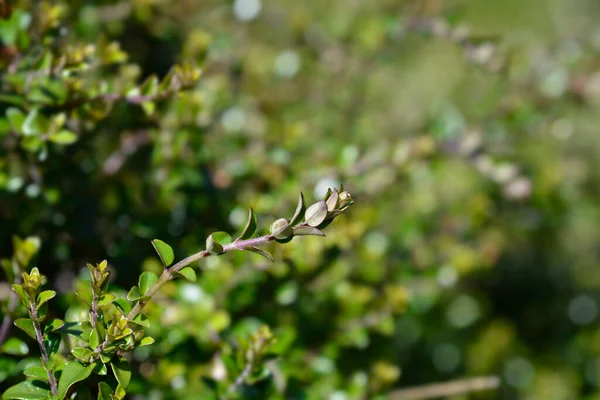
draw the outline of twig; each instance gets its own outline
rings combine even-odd
[[[496,376],[489,376],[485,377],[480,377],[470,378],[447,382],[431,384],[393,391],[387,396],[391,400],[413,400],[432,399],[457,395],[477,391],[494,389],[500,386],[500,379]]]
[[[144,299],[139,300],[128,314],[126,319],[132,320],[138,315],[149,300],[160,288],[165,283],[173,278],[175,273],[187,266],[199,260],[207,257],[211,255],[207,250],[204,250],[187,257],[167,269],[165,269],[159,278],[149,289],[144,296]],[[259,246],[275,240],[275,237],[271,235],[267,235],[259,237],[245,240],[237,240],[224,246],[221,255],[234,250],[244,250],[244,248],[252,246]]]
[[[58,389],[56,380],[52,369],[49,365],[49,358],[47,350],[45,346],[37,312],[35,300],[30,302],[30,316],[33,323],[34,328],[36,336],[36,340],[40,348],[42,358],[43,362],[43,367],[46,371],[48,376],[48,382],[50,386],[51,391],[54,396],[58,396]]]

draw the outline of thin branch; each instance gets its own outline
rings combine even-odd
[[[475,391],[489,390],[498,388],[500,384],[500,379],[496,376],[480,377],[470,378],[447,382],[431,384],[393,391],[387,397],[391,400],[415,400],[432,399],[457,395],[464,394]]]
[[[51,391],[54,396],[58,396],[58,388],[56,380],[54,376],[52,368],[49,367],[49,358],[48,353],[46,347],[44,343],[42,331],[40,325],[36,307],[35,301],[31,301],[30,306],[30,314],[33,324],[36,336],[36,340],[40,348],[44,368],[47,372],[48,378],[48,382],[50,386]]]
[[[132,320],[140,313],[142,309],[163,284],[172,279],[173,279],[175,273],[195,262],[211,255],[207,250],[204,250],[187,257],[167,269],[165,269],[159,278],[150,288],[144,296],[145,300],[141,299],[139,300],[128,314],[127,319]],[[238,239],[231,243],[223,246],[223,252],[219,255],[236,250],[243,250],[247,247],[254,246],[259,246],[275,240],[274,236],[268,235],[267,235],[245,240],[240,240]]]

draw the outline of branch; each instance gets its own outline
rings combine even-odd
[[[212,255],[206,250],[204,250],[189,256],[178,262],[169,268],[164,270],[159,278],[150,288],[144,297],[146,300],[140,299],[128,314],[127,319],[131,321],[140,313],[142,309],[163,284],[172,279],[173,279],[175,273],[195,262]],[[275,237],[271,235],[267,235],[259,237],[245,240],[236,240],[233,242],[224,246],[221,255],[234,250],[243,250],[247,247],[254,246],[260,246],[275,240]]]
[[[389,400],[414,400],[431,399],[451,396],[469,393],[469,392],[495,389],[499,387],[500,381],[497,376],[488,376],[486,377],[479,377],[469,378],[447,382],[431,384],[393,391],[389,395]]]
[[[43,362],[43,367],[46,371],[48,376],[48,382],[50,386],[51,391],[54,396],[58,396],[58,388],[57,384],[52,368],[49,367],[49,359],[47,350],[44,343],[42,331],[40,325],[39,319],[37,313],[36,304],[33,299],[30,303],[30,314],[33,324],[36,336],[36,340],[40,348],[41,353]]]

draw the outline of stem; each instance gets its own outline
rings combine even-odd
[[[453,396],[464,394],[475,391],[494,389],[498,387],[500,383],[499,377],[494,376],[476,377],[441,383],[436,383],[404,389],[393,391],[389,394],[389,400],[419,400]]]
[[[159,278],[150,288],[145,295],[146,300],[139,300],[127,315],[127,320],[132,320],[137,316],[152,297],[160,288],[165,283],[173,278],[173,274],[179,271],[185,267],[199,260],[212,255],[206,250],[204,250],[186,257],[169,268],[165,268]],[[237,239],[233,242],[224,246],[221,255],[234,250],[243,250],[247,247],[254,246],[259,246],[275,240],[274,236],[268,235],[255,238],[244,240]]]
[[[37,341],[40,348],[41,353],[43,362],[43,368],[47,371],[49,386],[50,384],[51,391],[54,396],[58,396],[58,389],[56,380],[54,376],[52,368],[49,367],[49,359],[47,350],[44,343],[42,332],[39,321],[35,302],[31,300],[30,307],[30,313],[31,319],[33,323]]]
[[[92,329],[95,329],[97,323],[98,311],[97,312],[98,297],[95,292],[92,295],[92,301],[90,313],[91,313],[92,321],[91,320]]]

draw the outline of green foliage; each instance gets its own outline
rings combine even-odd
[[[213,1],[0,1],[0,317],[9,322],[0,332],[0,394],[30,389],[46,399],[50,389],[48,368],[59,382],[66,361],[94,367],[90,376],[67,389],[79,398],[143,398],[379,399],[406,386],[492,374],[502,380],[499,392],[473,398],[595,399],[600,388],[598,334],[599,269],[598,144],[598,6],[594,0],[418,1],[307,2],[251,0]],[[263,324],[269,326],[274,338],[261,362],[250,368],[244,350]],[[239,241],[277,234],[271,242],[238,250],[235,238],[213,236],[205,248],[212,256],[198,262],[208,236],[218,230],[240,233]],[[148,300],[148,283],[176,264],[175,255],[192,257],[188,266],[179,270]],[[346,182],[360,203],[348,217],[327,225],[352,197],[326,188]],[[123,355],[131,364],[131,378],[125,394],[111,366]],[[37,331],[51,361],[43,366]],[[44,290],[58,294],[42,304]],[[302,191],[295,214],[290,202]],[[311,223],[303,225],[309,208]],[[86,266],[88,260],[108,261]]]

